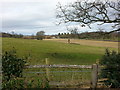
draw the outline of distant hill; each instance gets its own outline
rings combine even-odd
[[[2,32],[0,33],[0,37],[11,37],[18,38],[22,38],[24,36],[21,34],[13,34]]]

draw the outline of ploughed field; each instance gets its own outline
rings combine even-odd
[[[118,46],[118,42],[99,41],[87,40],[82,40],[72,39],[70,44],[67,43],[67,39],[54,39],[38,40],[26,39],[8,38],[2,38],[2,50],[3,52],[6,51],[13,49],[13,47],[15,48],[19,57],[27,57],[27,63],[30,65],[36,65],[45,64],[45,58],[48,58],[50,64],[82,64],[86,65],[88,64],[90,65],[94,63],[98,62],[99,59],[104,55],[106,47],[107,48],[111,50],[115,50],[117,51]]]

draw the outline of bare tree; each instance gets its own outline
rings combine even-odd
[[[67,29],[70,33],[70,35],[68,39],[68,43],[71,43],[70,40],[71,42],[70,38],[79,38],[79,34],[78,29],[77,27],[70,27],[68,28],[67,26]]]
[[[101,1],[96,0],[92,1],[88,0],[85,1],[81,0],[82,1],[77,1],[73,3],[71,3],[67,5],[63,6],[59,3],[58,2],[57,9],[57,13],[56,18],[60,19],[59,20],[59,24],[64,23],[72,22],[76,22],[80,23],[82,27],[86,26],[86,25],[90,27],[91,29],[90,25],[93,23],[99,22],[100,23],[99,25],[105,24],[106,23],[110,23],[114,24],[113,28],[117,28],[118,29],[113,31],[120,31],[120,26],[119,28],[120,22],[120,0],[114,1],[115,2],[111,1],[107,0],[108,1],[101,0]],[[112,30],[111,32],[113,32]]]
[[[71,33],[71,38],[79,38],[79,34],[78,29],[77,27],[70,27],[66,29]]]
[[[76,27],[71,28],[73,27],[69,28],[66,29],[70,32],[70,33],[75,35],[78,34],[78,28]]]

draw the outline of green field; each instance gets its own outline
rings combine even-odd
[[[96,60],[100,59],[105,52],[106,47],[101,47],[85,45],[75,44],[71,44],[59,42],[54,41],[50,40],[38,40],[24,39],[8,38],[2,38],[2,52],[10,50],[14,47],[17,51],[17,55],[20,57],[28,57],[28,60],[26,60],[29,65],[32,65],[45,64],[45,58],[49,58],[50,65],[51,64],[83,64],[92,64],[96,62]],[[117,50],[117,48],[108,48],[111,50]]]
[[[72,41],[72,43],[70,44],[66,43],[66,40],[64,39],[60,40],[60,39],[55,40],[49,39],[51,40],[37,40],[25,39],[7,38],[2,38],[2,48],[3,54],[5,51],[12,50],[14,46],[15,50],[16,49],[18,57],[29,57],[26,60],[29,66],[30,65],[34,65],[45,64],[45,58],[48,58],[50,64],[86,64],[84,65],[88,64],[91,65],[100,59],[104,55],[106,47],[106,45],[109,45],[109,49],[112,50],[116,50],[117,52],[116,43],[108,42],[91,41],[83,40]],[[32,86],[30,87],[37,87],[38,83],[39,84],[38,80],[40,80],[42,84],[46,83],[46,76],[47,78],[49,77],[49,81],[50,87],[59,87],[73,87],[71,88],[78,87],[87,87],[91,85],[91,69],[72,68],[50,68],[49,71],[49,75],[48,77],[46,73],[46,68],[33,68],[29,69],[24,69],[23,74],[23,78],[22,78],[29,86],[30,82]],[[59,85],[61,84],[62,86]],[[101,47],[100,45],[101,43]],[[114,48],[113,46],[114,44]]]

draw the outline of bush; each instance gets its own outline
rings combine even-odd
[[[102,78],[106,78],[109,79],[104,81],[104,82],[106,86],[111,86],[111,88],[119,88],[120,86],[120,53],[118,53],[114,51],[110,52],[110,51],[106,49],[106,53],[105,54],[102,58],[100,62],[100,64],[104,66],[101,71],[100,77]]]
[[[2,56],[2,70],[3,74],[2,72],[3,77],[2,80],[3,78],[2,84],[2,88],[3,90],[6,89],[15,90],[27,88],[34,88],[32,87],[37,88],[49,88],[49,83],[46,78],[42,81],[43,80],[38,80],[38,82],[33,82],[35,81],[34,80],[30,80],[32,79],[26,81],[26,77],[22,77],[22,72],[24,68],[26,62],[25,61],[23,58],[18,58],[16,54],[16,50],[14,48],[13,50],[4,52]],[[35,83],[36,83],[38,84],[36,85]]]
[[[24,89],[24,87],[25,83],[23,79],[20,80],[16,78],[13,78],[9,80],[10,81],[4,82],[2,84],[3,89],[2,87],[3,90],[5,89],[6,90],[8,89],[9,90],[13,90]]]
[[[25,62],[26,61],[22,58],[18,58],[16,54],[16,50],[12,50],[10,51],[5,51],[7,52],[3,53],[2,58],[2,70],[3,74],[2,72],[3,76],[3,82],[6,81],[8,81],[13,78],[18,77],[22,77],[22,72],[24,68]]]

